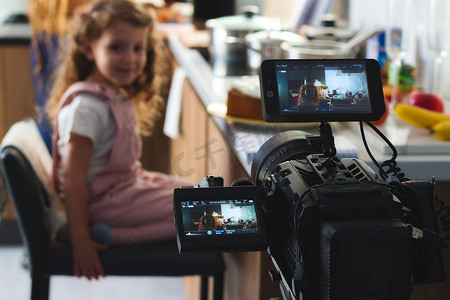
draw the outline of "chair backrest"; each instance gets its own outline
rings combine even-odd
[[[16,212],[23,242],[27,248],[30,262],[31,271],[32,275],[35,270],[41,270],[45,263],[47,251],[58,219],[57,210],[54,198],[48,189],[51,183],[51,175],[52,159],[33,120],[28,119],[14,124],[10,129],[2,142],[0,156],[2,171],[8,191],[13,202]]]

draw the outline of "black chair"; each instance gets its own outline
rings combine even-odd
[[[60,218],[61,214],[46,186],[49,182],[49,155],[33,120],[26,120],[17,123],[11,128],[3,141],[0,156],[2,170],[5,181],[16,211],[22,239],[29,259],[29,269],[32,281],[31,294],[31,300],[49,299],[49,284],[51,275],[73,275],[72,249],[70,245],[54,242],[55,229],[61,224]],[[225,268],[223,257],[219,254],[179,254],[175,241],[127,245],[112,245],[106,250],[99,254],[107,276],[115,275],[150,276],[178,276],[201,275],[201,300],[207,299],[209,275],[213,277],[214,287],[213,294],[215,300],[221,300],[223,293],[223,275]]]

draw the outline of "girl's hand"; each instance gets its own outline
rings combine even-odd
[[[89,280],[94,279],[98,280],[100,276],[101,277],[106,277],[103,267],[99,258],[98,251],[102,251],[107,249],[109,245],[103,244],[99,244],[90,239],[83,242],[73,243],[74,274],[78,277],[84,276]]]
[[[105,250],[108,245],[102,245],[95,242],[91,239],[89,234],[88,205],[89,194],[86,179],[90,163],[92,157],[93,147],[92,141],[88,138],[72,133],[67,149],[67,158],[64,166],[64,182],[66,206],[66,211],[68,218],[71,237],[73,246],[74,274],[79,277],[84,276],[89,279],[97,279],[101,276],[106,276],[98,255],[98,251]]]

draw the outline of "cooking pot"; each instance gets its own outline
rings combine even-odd
[[[280,22],[274,19],[257,15],[259,8],[252,6],[244,6],[242,15],[230,16],[222,17],[208,20],[205,25],[210,31],[210,41],[209,50],[211,59],[213,64],[217,61],[221,64],[234,64],[233,68],[237,67],[247,69],[247,47],[245,44],[245,36],[250,33],[269,30],[281,30]],[[214,74],[221,76],[225,74],[218,74]],[[234,75],[232,74],[226,74],[227,75]]]
[[[325,58],[329,59],[350,58],[356,58],[356,52],[354,48],[350,48],[346,47],[346,43],[324,40],[313,40],[309,41],[295,43],[290,43],[286,42],[281,45],[281,47],[286,54],[286,58],[293,59],[320,59]]]
[[[302,42],[292,43],[283,43],[281,47],[288,57],[286,58],[299,59],[341,58],[355,58],[359,50],[359,47],[365,44],[368,39],[380,32],[380,28],[375,26],[366,28],[359,31],[349,40],[346,42],[341,42],[329,40],[306,40]]]
[[[333,14],[325,14],[321,19],[320,26],[307,25],[307,24],[302,25],[300,29],[301,34],[305,36],[310,40],[316,39],[321,40],[325,40],[340,41],[345,42],[351,39],[354,34],[355,34],[355,30],[340,26],[344,22],[337,15]]]
[[[258,31],[260,32],[246,34],[245,41],[248,48],[247,51],[247,61],[250,68],[254,73],[258,72],[262,61],[265,59],[280,59],[287,58],[285,51],[281,48],[281,44],[285,42],[297,43],[306,41],[306,38],[292,32],[286,31]]]

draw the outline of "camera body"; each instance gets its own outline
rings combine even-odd
[[[262,63],[260,77],[264,116],[269,122],[320,121],[320,136],[313,136],[302,131],[292,130],[275,135],[259,149],[252,164],[251,179],[237,182],[230,187],[224,187],[221,177],[207,176],[197,187],[181,187],[174,190],[174,207],[179,251],[268,251],[276,268],[283,299],[409,299],[412,290],[411,284],[443,281],[445,276],[434,192],[435,181],[384,181],[362,160],[337,157],[330,125],[326,121],[369,121],[378,119],[385,110],[379,78],[379,67],[371,60],[270,60]],[[333,90],[318,104],[306,108],[298,104],[301,95],[299,86],[306,85],[315,78],[331,89],[333,84],[347,83],[348,92],[336,98]],[[367,95],[362,103],[357,102],[361,94]],[[358,96],[351,100],[346,95],[353,93]]]
[[[437,244],[427,244],[413,238],[412,231],[416,228],[425,228],[430,231],[438,232],[434,200],[434,182],[408,182],[396,187],[391,187],[381,182],[373,170],[360,160],[347,158],[341,159],[334,157],[335,166],[329,166],[325,154],[310,154],[303,158],[298,158],[279,163],[263,183],[266,189],[265,209],[269,240],[269,252],[283,280],[280,285],[286,299],[409,299],[411,292],[411,283],[439,282],[445,279],[441,247]],[[291,135],[307,143],[300,133],[287,132]],[[274,146],[273,155],[279,151]],[[257,174],[252,174],[252,178],[258,178]],[[428,209],[417,209],[426,205]]]

